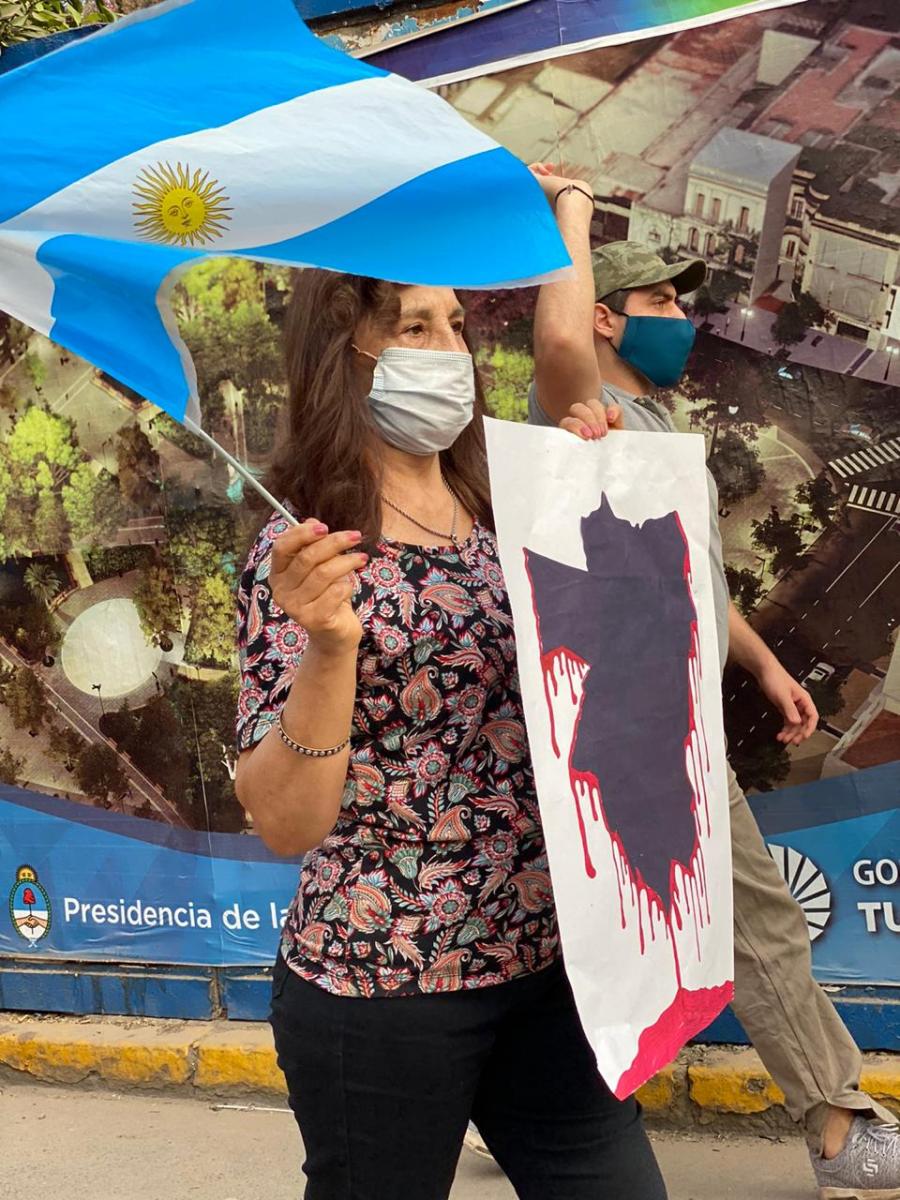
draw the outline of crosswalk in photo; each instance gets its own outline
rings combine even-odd
[[[866,447],[831,461],[827,466],[840,477],[844,479],[873,470],[891,463],[900,461],[900,438],[893,438],[876,445]]]
[[[850,491],[847,503],[849,507],[875,512],[882,512],[886,514],[896,513],[900,514],[900,487],[896,491],[888,490],[878,487],[870,487],[854,484]]]

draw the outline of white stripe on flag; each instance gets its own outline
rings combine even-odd
[[[55,193],[0,226],[0,237],[7,228],[44,232],[47,237],[63,232],[128,241],[148,241],[136,228],[133,206],[142,171],[160,164],[185,165],[206,174],[223,190],[229,210],[222,234],[196,248],[214,254],[281,242],[332,222],[431,170],[496,148],[496,143],[466,122],[438,96],[397,76],[379,76],[316,91],[255,112],[229,124],[152,144],[110,164]]]
[[[45,235],[25,232],[8,232],[0,225],[0,309],[42,333],[49,334],[54,321],[51,311],[54,289],[54,281],[46,269],[37,260],[36,255]]]

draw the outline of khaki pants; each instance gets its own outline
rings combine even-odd
[[[890,1124],[896,1118],[859,1090],[861,1055],[830,1000],[813,979],[807,926],[802,911],[792,898],[779,871],[768,852],[742,790],[729,767],[729,798],[731,818],[734,890],[735,994],[733,1009],[771,1076],[785,1093],[787,1111],[804,1130],[812,1147],[818,1152],[829,1105],[873,1113],[879,1119]]]

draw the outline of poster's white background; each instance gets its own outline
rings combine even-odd
[[[604,492],[617,516],[637,524],[677,510],[688,541],[701,654],[701,708],[710,755],[707,780],[711,833],[703,842],[712,923],[697,930],[690,919],[675,933],[684,988],[717,987],[733,978],[730,835],[719,663],[709,557],[709,506],[702,436],[614,431],[603,441],[584,443],[566,432],[486,419],[492,495],[501,558],[514,614],[523,700],[567,968],[584,1028],[607,1083],[612,1087],[635,1060],[640,1035],[674,1000],[677,990],[673,950],[662,927],[652,937],[644,914],[645,952],[641,955],[638,919],[625,892],[626,926],[622,928],[619,887],[607,831],[586,812],[589,846],[597,875],[591,880],[586,872],[567,764],[574,710],[567,726],[556,725],[561,757],[554,754],[529,580],[525,568],[523,546],[576,568],[586,569],[579,522],[598,507]],[[623,623],[642,620],[640,611],[596,613],[612,643]],[[643,709],[633,719],[652,725],[657,718],[653,678],[647,678]]]

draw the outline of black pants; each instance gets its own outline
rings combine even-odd
[[[275,969],[271,1018],[280,1067],[287,1078],[290,1102],[305,1144],[306,1200],[447,1200],[468,1121],[471,1117],[521,1200],[665,1200],[666,1192],[635,1101],[618,1102],[599,1077],[561,964],[507,984],[454,993],[374,999],[336,997],[297,977],[279,956]]]

